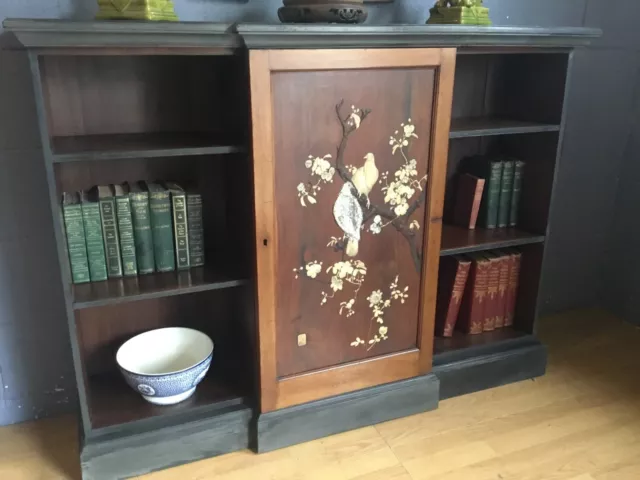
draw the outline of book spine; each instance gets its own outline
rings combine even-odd
[[[116,197],[116,212],[118,224],[123,271],[124,276],[134,276],[138,273],[133,225],[130,200],[128,195]]]
[[[101,226],[100,205],[96,202],[94,203],[83,203],[81,207],[85,232],[88,262],[91,281],[102,281],[107,279],[107,271],[103,238]]]
[[[187,197],[187,216],[189,244],[190,262],[192,267],[203,266],[205,262],[204,247],[203,217],[202,210],[202,197],[198,194],[189,194]]]
[[[514,171],[513,188],[510,207],[509,226],[517,226],[518,220],[519,206],[521,194],[524,169],[524,162],[518,161],[515,162]]]
[[[500,271],[498,293],[498,303],[499,307],[497,310],[497,315],[495,321],[495,329],[505,327],[506,316],[507,294],[510,270],[510,264],[511,260],[509,255],[504,255],[499,258],[500,262]]]
[[[485,183],[485,179],[481,179],[476,183],[476,187],[473,200],[469,222],[469,229],[474,230],[476,227],[483,194]]]
[[[452,337],[458,317],[462,300],[471,264],[470,262],[462,262],[458,261],[456,271],[455,277],[452,288],[448,305],[442,336],[447,337]]]
[[[190,265],[189,245],[188,236],[188,226],[187,215],[186,194],[172,194],[172,203],[175,241],[176,265],[179,270],[189,269]]]
[[[484,313],[486,302],[488,279],[489,260],[484,259],[477,259],[472,263],[464,295],[460,313],[456,327],[465,333],[470,334],[479,334],[483,332],[483,327]]]
[[[105,248],[108,277],[113,278],[122,277],[122,260],[120,250],[114,197],[104,199],[100,199],[99,202],[101,215],[103,239]]]
[[[157,272],[166,272],[175,270],[175,256],[171,212],[171,206],[170,195],[167,190],[162,192],[151,192],[149,195],[150,215],[153,238],[155,264]]]
[[[502,228],[508,226],[510,218],[510,211],[513,191],[514,173],[514,161],[504,162],[501,185],[498,213],[498,227]]]
[[[507,314],[505,320],[505,326],[512,326],[514,323],[518,288],[522,254],[519,251],[511,255],[511,262],[509,278],[509,283],[507,297]]]
[[[132,219],[138,272],[142,275],[155,272],[154,247],[151,226],[149,203],[148,193],[134,193],[130,194]]]
[[[86,240],[83,222],[82,209],[80,204],[63,205],[63,216],[65,227],[68,254],[71,268],[72,280],[74,284],[90,282],[90,275],[87,255]]]
[[[489,268],[487,284],[487,299],[484,312],[483,331],[493,331],[495,328],[495,319],[498,314],[498,294],[499,286],[500,266],[498,258],[491,258],[489,264]]]
[[[489,171],[485,186],[485,193],[483,197],[484,203],[483,207],[484,223],[484,227],[491,229],[497,227],[499,202],[500,202],[501,183],[503,168],[503,162],[489,162]]]

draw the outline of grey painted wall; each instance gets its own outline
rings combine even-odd
[[[546,312],[596,304],[600,301],[608,245],[607,226],[612,223],[618,178],[625,150],[640,147],[640,137],[627,143],[632,109],[631,97],[637,83],[638,55],[627,45],[637,37],[632,27],[639,14],[637,0],[617,0],[615,9],[605,0],[485,0],[495,23],[501,25],[602,26],[608,33],[596,47],[577,53],[569,109],[569,124],[560,173],[559,191],[552,218],[553,237],[549,240],[550,258],[546,266],[543,286]],[[1,48],[8,43],[0,31],[0,425],[74,409],[75,400],[72,370],[56,256],[27,62],[23,53]],[[246,3],[221,0],[173,0],[181,20],[277,22],[276,12],[281,0],[250,0]],[[0,20],[9,17],[69,18],[90,19],[95,11],[93,0],[3,0],[0,4]],[[421,23],[425,21],[431,0],[397,0],[394,4],[372,6],[369,23]],[[578,248],[572,241],[579,237]],[[636,180],[640,182],[636,164]]]
[[[640,74],[636,73],[636,79],[630,87],[634,90],[633,97],[630,93],[625,108],[627,123],[620,126],[622,130],[619,134],[621,138],[626,135],[626,140],[616,146],[622,153],[623,159],[619,179],[613,219],[603,267],[605,281],[603,291],[604,305],[619,316],[640,326],[640,260],[637,255],[636,250],[640,243]],[[633,1],[624,13],[620,12],[619,17],[630,15],[624,19],[610,19],[611,24],[625,25],[624,29],[613,30],[602,42],[616,47],[620,55],[640,69],[640,32],[630,17],[640,15],[640,4]]]

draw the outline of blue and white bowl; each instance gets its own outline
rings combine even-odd
[[[119,349],[116,355],[117,362],[128,384],[149,402],[159,405],[172,405],[187,399],[194,393],[197,385],[205,376],[210,366],[214,345],[212,341],[206,334],[189,328],[172,327],[153,330],[138,335],[125,342]]]

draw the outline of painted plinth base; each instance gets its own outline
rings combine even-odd
[[[434,374],[428,375],[384,385],[259,415],[257,423],[257,449],[259,453],[265,452],[374,424],[431,410],[437,409],[439,398],[439,380]]]

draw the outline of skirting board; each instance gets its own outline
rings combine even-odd
[[[527,343],[504,350],[484,354],[469,358],[451,359],[446,363],[434,365],[433,371],[438,377],[440,381],[440,400],[533,378],[544,375],[547,363],[547,348],[537,340],[531,339]]]
[[[435,409],[437,408],[439,399],[439,380],[434,374],[428,375],[384,385],[259,415],[257,422],[257,451],[261,453],[366,426]]]
[[[170,427],[163,428],[146,433],[106,441],[86,443],[81,453],[82,475],[83,480],[116,480],[128,478],[230,452],[248,448],[249,444],[249,430],[253,411],[245,406],[234,406],[213,417]]]

